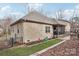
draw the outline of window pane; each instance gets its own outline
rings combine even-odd
[[[50,27],[48,26],[45,27],[45,32],[48,33],[50,33]]]

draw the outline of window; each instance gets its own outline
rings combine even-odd
[[[11,26],[11,31],[14,32],[14,28],[12,27]]]
[[[17,29],[17,33],[19,33],[19,29]]]
[[[9,28],[8,30],[8,34],[11,34],[11,32]]]
[[[16,35],[15,33],[15,37],[16,39]]]
[[[50,33],[50,27],[48,26],[45,27],[45,32],[48,33]]]

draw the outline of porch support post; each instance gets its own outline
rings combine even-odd
[[[57,38],[59,35],[59,24],[57,27]]]

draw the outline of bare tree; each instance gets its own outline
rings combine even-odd
[[[73,14],[69,21],[71,22],[71,31],[77,33],[79,32],[79,19],[78,14],[76,9],[74,9]]]
[[[10,25],[12,22],[13,21],[11,17],[4,17],[4,18],[1,22],[0,24],[3,30],[3,33],[6,37],[7,40],[7,35],[10,35]]]
[[[64,11],[65,10],[61,10],[61,9],[57,11],[56,14],[56,19],[63,19],[65,17],[63,13]]]
[[[28,4],[30,3],[26,4],[27,6],[27,8],[28,12],[35,11],[41,12],[42,13],[43,12],[43,8],[40,6],[35,6],[38,4]]]

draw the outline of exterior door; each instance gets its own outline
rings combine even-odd
[[[58,32],[57,28],[58,27],[54,25],[53,28],[53,36],[54,38],[57,37]]]

